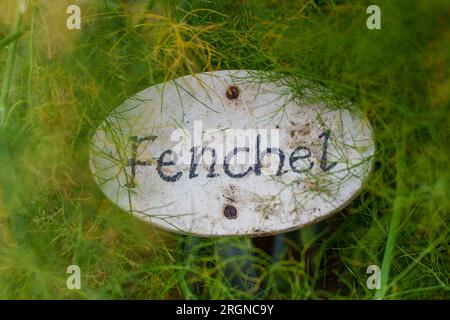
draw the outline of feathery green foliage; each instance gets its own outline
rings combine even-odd
[[[185,298],[364,299],[448,299],[450,295],[449,169],[450,53],[450,3],[446,1],[378,1],[382,11],[382,30],[368,30],[366,25],[368,1],[312,0],[133,1],[105,0],[82,2],[82,30],[67,30],[65,25],[67,1],[31,1],[22,21],[23,37],[10,39],[8,46],[16,45],[11,84],[1,90],[8,90],[5,115],[6,125],[0,133],[0,298],[162,299]],[[109,112],[131,95],[146,87],[184,75],[223,69],[267,70],[324,85],[334,95],[324,97],[331,104],[340,97],[353,101],[369,118],[373,127],[377,153],[374,170],[360,196],[341,212],[317,226],[310,226],[285,238],[288,249],[275,259],[266,250],[268,239],[188,239],[158,230],[123,212],[105,199],[92,178],[88,166],[89,149],[92,134]],[[253,252],[254,272],[230,276],[228,271],[246,259],[239,255],[224,259],[216,253],[223,246],[237,246]],[[11,34],[14,1],[0,0],[0,40]],[[382,267],[382,290],[368,290],[366,268],[373,263]],[[80,266],[82,273],[82,290],[68,290],[66,268],[72,264]],[[8,74],[9,57],[6,50],[0,47],[0,75]],[[251,285],[246,289],[236,287],[234,279],[246,279]]]

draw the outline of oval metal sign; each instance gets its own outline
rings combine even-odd
[[[109,199],[125,210],[164,229],[204,236],[245,235],[273,234],[290,230],[321,220],[345,206],[359,191],[370,170],[374,147],[370,126],[365,118],[350,108],[337,109],[320,102],[311,102],[312,91],[306,91],[303,97],[294,97],[284,81],[267,82],[256,76],[254,72],[240,70],[212,72],[183,77],[145,89],[127,100],[110,114],[94,134],[90,168],[99,186]]]

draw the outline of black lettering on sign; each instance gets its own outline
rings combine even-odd
[[[246,171],[238,173],[232,172],[230,168],[230,163],[233,157],[240,152],[245,152],[249,153],[250,149],[247,147],[235,148],[225,156],[223,165],[225,174],[232,178],[242,178],[254,171],[256,176],[260,176],[262,172],[262,161],[267,154],[274,154],[278,155],[279,161],[276,176],[280,176],[287,171],[283,171],[286,155],[280,148],[267,148],[261,152],[261,134],[256,135],[256,163],[254,167],[249,166]],[[189,151],[192,153],[189,171],[189,178],[192,179],[198,177],[197,168],[200,160],[207,152],[211,153],[212,161],[207,174],[207,178],[213,178],[219,176],[215,171],[217,159],[216,150],[210,147],[194,147]],[[138,148],[141,143],[145,141],[154,141],[157,136],[151,136],[141,137],[133,136],[129,138],[132,142],[131,147],[131,157],[128,161],[128,166],[131,166],[131,177],[126,186],[130,188],[135,188],[136,166],[150,166],[153,164],[148,161],[142,161],[137,159]],[[157,161],[156,169],[158,174],[164,181],[171,182],[177,182],[181,177],[183,172],[179,171],[172,175],[163,172],[162,168],[176,165],[177,154],[173,151],[169,149],[162,153]],[[310,148],[303,146],[299,146],[289,155],[289,163],[293,172],[300,173],[305,173],[311,170],[315,164],[312,160],[308,166],[301,169],[297,160],[310,158],[312,154]],[[318,137],[323,140],[322,147],[322,153],[320,161],[320,167],[322,171],[327,172],[337,165],[337,162],[328,162],[328,144],[331,133],[330,130],[325,130]],[[171,156],[173,160],[165,161],[166,156]]]
[[[130,181],[124,186],[131,188],[135,188],[136,184],[135,183],[136,167],[137,165],[146,166],[151,166],[151,163],[147,161],[141,161],[137,159],[137,154],[138,148],[141,143],[145,141],[153,141],[158,137],[156,136],[143,136],[145,137],[130,136],[129,139],[131,142],[131,157],[128,161],[128,166],[131,166],[131,174]]]
[[[336,166],[337,163],[335,162],[331,162],[331,163],[327,165],[327,154],[328,144],[328,140],[330,136],[330,130],[326,130],[320,134],[319,137],[320,138],[324,138],[323,144],[323,148],[322,156],[320,160],[320,168],[325,172],[327,172],[335,166]]]
[[[295,164],[296,161],[300,159],[306,159],[310,157],[311,156],[311,152],[309,148],[301,146],[300,146],[294,150],[291,154],[289,158],[289,162],[292,170],[297,173],[305,173],[312,169],[313,165],[314,167],[314,162],[310,162],[309,168],[303,169],[298,169]],[[303,155],[300,155],[301,151],[307,151],[307,154]]]
[[[204,156],[205,152],[206,151],[211,153],[212,158],[212,162],[209,169],[207,176],[209,178],[217,177],[218,175],[215,171],[215,166],[217,159],[216,152],[214,148],[208,147],[204,147],[201,149],[201,153],[196,151],[201,148],[199,147],[194,147],[190,149],[191,153],[192,153],[190,166],[189,177],[190,179],[197,177],[196,169],[201,156]]]
[[[199,175],[195,173],[201,154],[197,154],[197,150],[201,148],[202,147],[192,147],[190,151],[191,151],[192,155],[191,156],[191,160],[189,173],[189,177],[190,179],[194,178],[198,176]]]
[[[178,172],[175,174],[171,176],[165,174],[161,169],[164,166],[170,166],[175,165],[175,162],[171,160],[172,161],[164,161],[165,156],[168,155],[175,155],[176,157],[176,153],[171,150],[167,150],[162,153],[161,154],[157,162],[157,166],[156,169],[159,175],[164,181],[171,182],[175,182],[180,179],[181,175],[182,177],[182,172]]]
[[[278,169],[276,175],[276,176],[280,176],[282,173],[282,169],[284,165],[285,157],[285,155],[283,151],[278,148],[267,148],[261,154],[260,149],[260,140],[261,138],[259,133],[256,138],[256,164],[254,169],[255,173],[257,176],[261,175],[261,166],[262,168],[261,162],[264,157],[268,154],[277,154],[279,157],[279,162]]]
[[[239,152],[249,152],[249,148],[247,147],[244,147],[240,148],[235,148],[225,156],[224,161],[224,171],[229,177],[236,178],[241,178],[249,174],[254,169],[250,166],[245,172],[241,173],[235,173],[231,172],[230,167],[229,169],[231,159]]]

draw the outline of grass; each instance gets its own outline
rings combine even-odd
[[[382,30],[368,30],[365,24],[368,1],[355,2],[334,0],[300,1],[275,0],[209,1],[91,1],[82,3],[82,29],[69,31],[65,26],[67,1],[32,1],[23,16],[20,29],[15,21],[16,1],[0,0],[0,72],[3,84],[1,94],[6,123],[0,132],[0,299],[63,299],[173,299],[184,298],[365,299],[446,299],[450,298],[449,193],[448,144],[450,99],[450,3],[446,1],[379,1],[382,13]],[[273,71],[325,86],[331,93],[322,98],[333,105],[342,97],[355,103],[369,118],[373,127],[377,151],[374,170],[359,197],[335,216],[321,223],[289,234],[285,239],[287,249],[275,258],[268,253],[271,239],[243,239],[190,239],[161,231],[139,221],[107,201],[92,179],[88,166],[89,147],[92,134],[109,112],[131,95],[151,85],[188,74],[225,69],[244,69]],[[217,253],[224,247],[235,247],[243,252],[253,251],[254,269],[243,275],[236,266],[245,263],[245,253],[224,259]],[[80,266],[82,273],[82,290],[68,290],[66,268],[72,264]],[[373,264],[380,265],[382,274],[381,290],[368,290],[366,268]],[[243,279],[252,284],[246,289],[235,285]]]

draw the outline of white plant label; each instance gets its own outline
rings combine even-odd
[[[113,111],[100,126],[94,135],[90,163],[91,170],[98,184],[107,197],[118,206],[144,220],[167,230],[204,236],[247,235],[255,236],[283,232],[301,227],[325,218],[344,207],[357,194],[370,171],[374,149],[370,125],[348,102],[345,108],[337,108],[312,99],[314,90],[306,90],[300,98],[293,95],[284,81],[265,81],[254,72],[238,70],[234,71],[220,71],[187,76],[153,86],[134,95]]]

